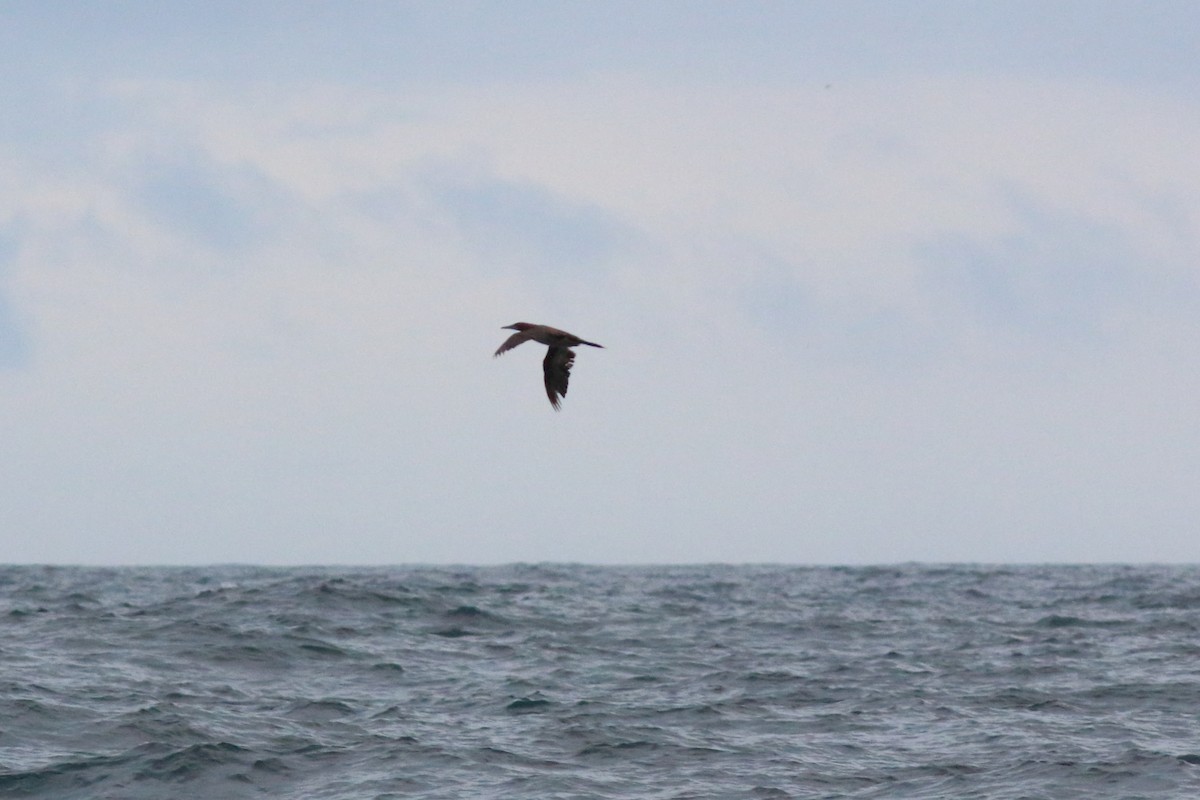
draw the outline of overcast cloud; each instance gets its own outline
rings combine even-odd
[[[10,3],[0,13],[0,348],[0,558],[9,562],[126,563],[672,562],[1195,561],[1200,537],[1200,70],[1195,61],[1200,12],[1192,3],[452,3]],[[556,324],[607,347],[580,353],[561,413],[545,402],[537,345],[490,358],[515,320]]]

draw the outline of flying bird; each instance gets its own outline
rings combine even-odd
[[[575,355],[571,348],[582,344],[603,349],[602,345],[587,341],[567,332],[548,326],[519,322],[502,328],[516,331],[495,351],[494,358],[527,341],[534,341],[549,346],[543,362],[544,382],[547,395],[554,410],[560,410],[560,399],[567,393],[570,370],[573,364]]]

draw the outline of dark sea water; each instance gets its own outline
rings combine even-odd
[[[0,567],[0,797],[13,798],[796,798],[1200,798],[1200,567],[952,567],[820,568],[729,566],[612,568],[520,565],[491,568],[88,568]]]

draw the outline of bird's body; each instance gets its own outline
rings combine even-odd
[[[494,357],[502,354],[527,341],[534,341],[548,346],[548,351],[543,361],[544,381],[548,398],[555,410],[559,409],[561,399],[567,392],[570,370],[573,364],[575,354],[570,348],[580,345],[586,345],[599,348],[603,346],[583,339],[567,332],[549,326],[518,322],[503,328],[517,331],[496,350]]]

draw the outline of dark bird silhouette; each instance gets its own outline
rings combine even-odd
[[[548,346],[548,351],[543,361],[544,381],[547,395],[554,409],[559,411],[560,399],[567,394],[569,377],[575,354],[570,348],[580,345],[586,345],[599,348],[603,346],[580,338],[572,334],[549,326],[519,322],[502,328],[516,331],[496,350],[494,357],[502,354],[527,341],[534,341]]]

